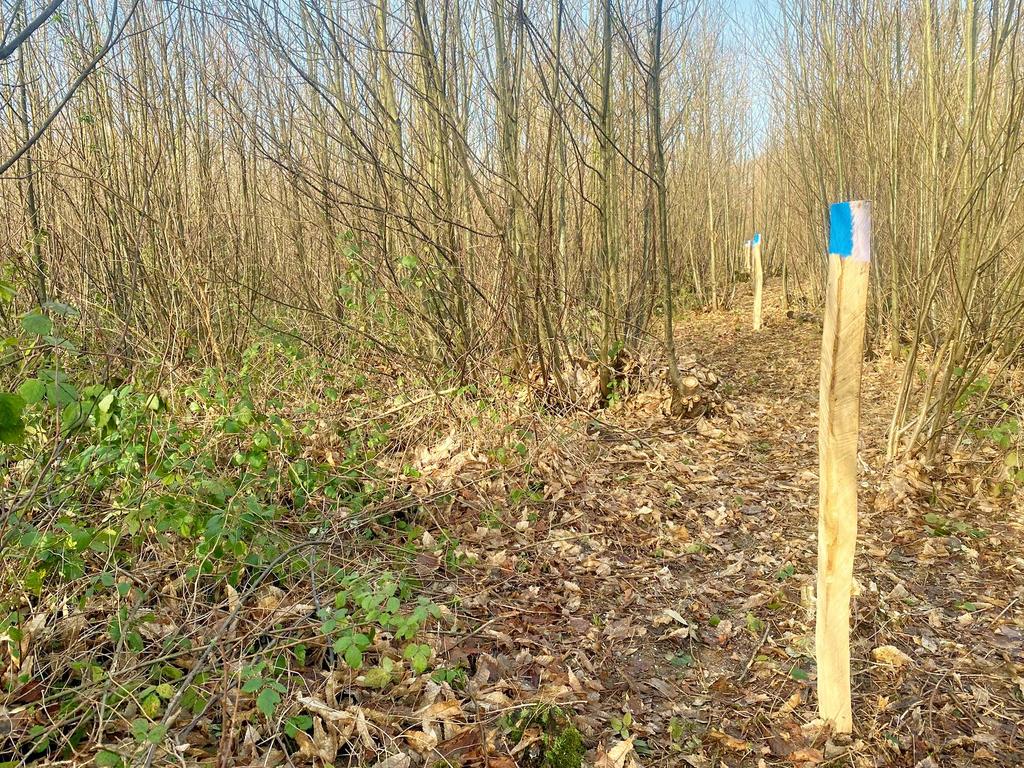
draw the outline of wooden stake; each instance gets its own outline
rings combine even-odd
[[[760,234],[755,234],[751,242],[752,264],[752,273],[754,300],[753,315],[753,331],[760,331],[762,327],[763,276],[761,253],[761,239]]]
[[[744,242],[743,246],[744,250],[744,271],[749,274],[752,269],[752,251],[751,253],[752,244],[750,240]]]
[[[818,706],[821,719],[831,721],[838,732],[847,733],[852,730],[849,635],[850,631],[850,606],[857,527],[857,448],[859,425],[859,406],[867,292],[870,263],[871,214],[870,201],[834,203],[830,208],[829,265],[820,372],[819,432],[819,507],[816,642]]]

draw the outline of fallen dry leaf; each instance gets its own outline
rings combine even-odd
[[[634,738],[631,737],[616,743],[607,752],[603,746],[599,747],[595,764],[595,768],[627,768],[635,763],[634,753]]]
[[[410,757],[402,753],[397,753],[375,763],[372,768],[409,768],[412,762]]]
[[[727,749],[739,752],[746,752],[753,749],[753,745],[748,741],[734,737],[722,731],[714,729],[709,733],[710,737]]]
[[[912,661],[911,657],[904,652],[892,645],[877,646],[872,651],[872,658],[881,664],[896,669],[901,669]]]

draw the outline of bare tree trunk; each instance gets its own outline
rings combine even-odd
[[[681,409],[682,383],[676,352],[674,334],[674,294],[668,234],[666,169],[661,110],[662,36],[664,16],[663,0],[655,0],[655,11],[651,42],[651,60],[648,75],[648,99],[650,131],[649,156],[650,173],[655,191],[655,243],[662,265],[662,280],[664,311],[664,340],[668,369],[668,377],[672,394],[672,412],[677,413]]]
[[[29,250],[37,303],[41,305],[47,300],[47,275],[42,252],[41,241],[44,235],[42,229],[33,158],[34,150],[29,146],[32,130],[25,61],[29,45],[27,41],[18,46],[18,68],[21,120],[23,132],[23,140],[27,148],[22,156],[24,172],[25,194],[25,210],[29,231]],[[22,15],[27,28],[28,23],[26,6],[22,5]]]
[[[602,333],[600,352],[600,397],[604,402],[611,394],[611,378],[613,331],[613,309],[612,305],[615,253],[613,221],[613,200],[612,177],[614,158],[611,72],[612,68],[612,0],[606,0],[602,4],[602,47],[600,137],[600,175],[601,201],[600,206],[602,289],[601,313]]]

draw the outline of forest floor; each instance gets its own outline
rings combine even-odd
[[[686,317],[679,348],[714,366],[733,412],[688,426],[671,421],[654,408],[613,407],[588,431],[549,425],[548,455],[537,460],[537,494],[514,506],[491,505],[487,499],[506,497],[508,478],[495,478],[464,444],[444,443],[425,459],[426,471],[459,476],[464,491],[442,514],[472,557],[445,591],[461,602],[459,624],[476,630],[451,636],[440,652],[468,668],[476,701],[468,708],[511,707],[535,700],[556,702],[574,718],[598,768],[628,765],[750,766],[784,764],[931,766],[1018,765],[1024,762],[1024,521],[1021,496],[998,496],[975,464],[954,462],[940,474],[913,462],[893,468],[884,461],[885,432],[899,380],[900,366],[884,356],[866,364],[862,415],[860,520],[852,637],[855,728],[852,738],[834,737],[814,719],[813,594],[816,554],[817,478],[816,420],[820,326],[772,313],[762,333],[750,331],[747,306],[730,311]]]
[[[539,409],[526,387],[505,382],[490,393],[411,393],[400,372],[331,389],[307,377],[269,387],[289,398],[241,400],[205,384],[174,396],[192,405],[158,412],[166,447],[158,453],[108,433],[110,456],[139,456],[115,477],[75,474],[26,520],[44,532],[63,508],[86,510],[96,522],[88,534],[85,511],[57,519],[70,538],[47,532],[43,555],[6,552],[1,564],[26,567],[18,633],[0,626],[0,759],[71,765],[333,766],[504,768],[754,767],[764,765],[909,766],[1021,765],[1024,756],[1024,497],[1005,477],[1007,455],[982,436],[938,467],[884,461],[885,433],[902,367],[883,355],[865,366],[860,459],[860,519],[852,629],[854,734],[834,736],[816,720],[812,601],[816,566],[818,320],[769,308],[762,332],[749,330],[749,299],[728,311],[681,316],[679,352],[714,369],[723,401],[710,417],[683,422],[664,414],[664,384],[652,378],[604,410],[554,413]],[[120,393],[122,425],[154,400],[142,391],[134,412]],[[331,394],[304,410],[293,400]],[[286,370],[307,376],[305,359]]]

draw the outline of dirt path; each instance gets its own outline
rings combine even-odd
[[[861,533],[857,558],[853,656],[856,732],[852,740],[831,739],[814,724],[813,596],[816,520],[817,325],[770,313],[763,333],[749,331],[745,306],[732,312],[691,317],[679,345],[717,370],[734,413],[684,428],[657,415],[613,408],[597,430],[578,423],[550,436],[550,461],[539,460],[522,488],[504,488],[514,505],[467,500],[459,537],[473,564],[461,567],[457,588],[466,620],[481,627],[473,636],[450,642],[448,661],[470,668],[470,694],[511,708],[524,701],[551,700],[574,712],[585,741],[601,753],[623,738],[635,738],[633,758],[643,764],[756,766],[762,764],[907,765],[1018,765],[1024,758],[1024,643],[1024,553],[1019,500],[991,499],[967,477],[926,478],[918,467],[884,467],[884,432],[900,370],[886,358],[869,364],[865,373],[862,442]]]

